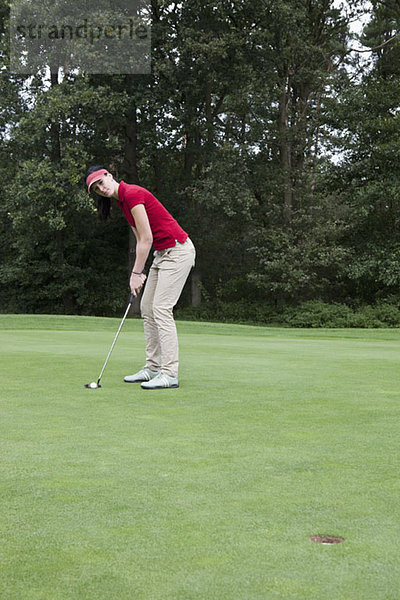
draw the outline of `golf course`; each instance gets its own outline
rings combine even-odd
[[[285,329],[208,323],[177,322],[181,351],[180,388],[149,391],[121,380],[144,364],[142,321],[128,318],[103,376],[101,389],[84,389],[84,384],[96,380],[120,319],[89,317],[0,315],[1,478],[0,598],[7,600],[321,600],[396,600],[400,584],[399,542],[400,398],[399,379],[400,331],[396,329],[368,330]],[[321,544],[310,541],[311,535],[344,537],[343,543]]]

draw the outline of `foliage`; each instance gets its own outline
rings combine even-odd
[[[342,197],[349,208],[349,226],[341,241],[349,253],[348,267],[345,271],[346,294],[363,302],[374,302],[398,291],[400,283],[399,258],[400,238],[400,179],[398,169],[400,150],[399,126],[400,122],[400,86],[398,76],[398,44],[388,43],[391,37],[400,29],[400,13],[393,3],[374,3],[373,17],[364,30],[363,43],[374,48],[372,69],[365,71],[359,84],[348,89],[336,114],[336,126],[347,133],[342,147],[344,151],[344,158],[331,182],[334,190]]]
[[[179,308],[176,312],[178,319],[218,322],[309,328],[377,328],[400,327],[400,307],[399,300],[395,303],[384,302],[371,306],[352,307],[344,304],[334,303],[330,304],[315,300],[302,303],[297,306],[286,306],[279,308],[271,304],[244,300],[236,302],[226,303],[217,300],[213,302],[208,302],[197,308]]]
[[[125,295],[134,248],[127,226],[116,208],[110,225],[100,225],[81,181],[88,164],[105,164],[120,179],[147,187],[162,201],[192,237],[197,249],[196,277],[206,307],[212,297],[223,303],[258,303],[280,309],[318,299],[326,303],[374,304],[398,293],[400,279],[399,84],[398,46],[391,41],[399,26],[399,11],[395,2],[372,2],[371,18],[362,35],[362,43],[372,51],[362,59],[348,48],[353,43],[348,24],[364,8],[361,0],[340,8],[333,0],[269,1],[211,1],[188,0],[184,3],[152,1],[152,75],[101,75],[69,70],[66,56],[58,66],[45,54],[38,57],[37,73],[32,77],[8,73],[7,6],[0,13],[0,54],[4,64],[0,74],[0,177],[7,182],[0,207],[0,310],[114,314]],[[188,285],[179,308],[191,303]]]
[[[114,311],[120,304],[124,288],[121,279],[121,270],[119,254],[125,255],[123,239],[118,237],[118,227],[113,223],[107,232],[96,221],[94,210],[83,191],[76,193],[76,181],[70,157],[65,157],[58,172],[49,159],[40,161],[26,161],[21,163],[10,194],[6,198],[9,224],[15,236],[11,244],[12,258],[0,268],[0,280],[11,292],[8,297],[9,309],[23,307],[26,312],[46,312],[52,306],[52,312],[80,312],[85,306],[85,312],[101,314]],[[104,249],[104,241],[112,235],[112,244]],[[87,236],[88,224],[92,229],[91,237]],[[109,293],[104,296],[105,288]],[[70,172],[70,179],[65,177]]]

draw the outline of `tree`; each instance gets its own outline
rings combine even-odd
[[[351,113],[362,109],[363,88],[352,77],[347,14],[331,0],[217,0],[187,0],[183,4],[165,0],[152,0],[152,74],[91,74],[70,68],[67,55],[39,53],[35,77],[25,81],[24,93],[18,95],[17,77],[4,84],[10,105],[16,107],[15,119],[3,103],[6,139],[0,149],[7,154],[8,189],[3,207],[9,234],[4,249],[0,286],[16,289],[16,303],[30,289],[29,309],[105,313],[119,306],[128,282],[127,271],[133,260],[134,242],[117,208],[108,226],[100,226],[83,187],[82,176],[87,164],[105,164],[121,179],[147,187],[161,200],[193,238],[198,252],[194,280],[199,283],[204,297],[232,300],[250,297],[261,301],[294,302],[317,297],[329,300],[353,295],[354,278],[347,265],[363,251],[356,247],[354,232],[361,231],[365,207],[354,201],[363,182],[356,168],[362,153],[368,158],[368,136]],[[340,148],[350,158],[337,177],[328,152]],[[377,75],[378,61],[375,75],[377,96],[385,87],[383,74]],[[386,60],[385,79],[392,85],[394,77],[388,71],[391,60]],[[27,223],[36,223],[30,238],[26,236]],[[383,187],[374,192],[381,202]],[[30,275],[25,279],[26,264],[30,264]],[[389,145],[393,129],[386,131]],[[64,3],[58,3],[56,10],[63,11]],[[350,237],[349,210],[353,220]]]
[[[400,33],[400,8],[397,2],[373,2],[372,20],[365,26],[362,38],[364,45],[371,48],[371,58],[359,85],[347,92],[342,102],[337,125],[345,132],[344,159],[340,167],[340,176],[335,183],[338,191],[351,208],[350,227],[344,241],[351,254],[345,275],[348,295],[360,302],[373,302],[391,295],[399,297],[400,274],[400,179],[398,169],[400,154],[399,128],[400,124],[400,86],[399,82],[400,66],[399,48],[394,38]]]
[[[251,251],[255,259],[248,277],[259,290],[263,298],[276,302],[296,302],[316,297],[330,299],[339,292],[337,283],[342,273],[346,253],[339,241],[345,225],[346,211],[343,204],[336,204],[323,186],[324,174],[331,167],[325,150],[332,132],[329,123],[331,112],[338,103],[337,92],[348,78],[346,66],[352,59],[347,53],[350,36],[348,26],[351,14],[345,14],[329,0],[295,2],[271,2],[258,25],[255,54],[257,63],[271,65],[260,73],[268,73],[266,78],[261,77],[256,88],[268,90],[265,95],[271,98],[267,131],[269,136],[250,160],[254,193],[258,201],[258,209],[253,211],[253,225],[251,231]],[[265,123],[265,107],[257,117]]]

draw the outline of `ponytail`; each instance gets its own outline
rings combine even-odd
[[[110,208],[111,204],[111,202],[110,198],[103,197],[96,194],[97,210],[98,216],[100,220],[104,222],[106,221],[110,218],[111,214]]]

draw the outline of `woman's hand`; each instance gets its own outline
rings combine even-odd
[[[131,275],[130,282],[130,286],[132,294],[136,297],[139,293],[144,284],[146,279],[146,275],[144,273],[140,274],[132,273]]]

